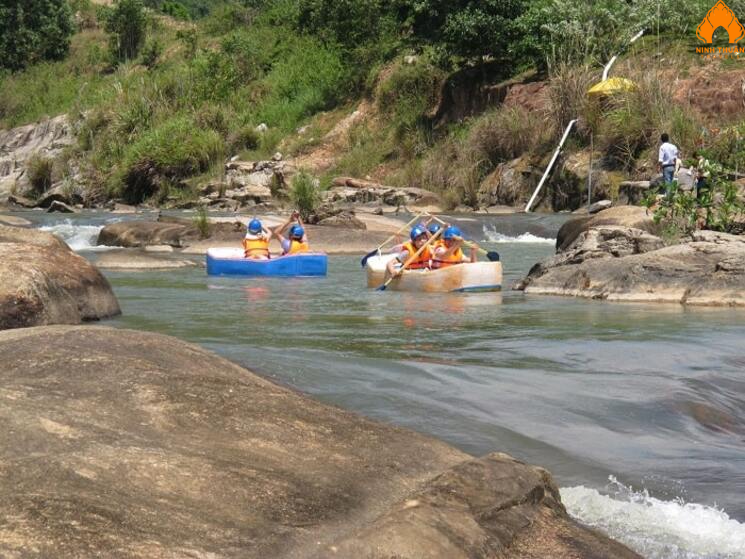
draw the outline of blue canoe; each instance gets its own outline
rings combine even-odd
[[[231,275],[262,277],[293,277],[326,276],[327,272],[327,255],[323,253],[306,253],[275,257],[268,260],[254,260],[245,258],[243,248],[209,248],[206,258],[207,273],[212,276]]]

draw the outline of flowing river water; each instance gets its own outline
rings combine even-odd
[[[201,345],[270,378],[361,414],[433,435],[477,456],[499,450],[550,469],[558,481],[567,510],[580,521],[600,528],[650,559],[745,559],[745,310],[686,308],[673,305],[642,305],[532,296],[508,290],[534,263],[553,253],[553,238],[563,218],[554,215],[463,218],[458,222],[473,239],[482,240],[503,255],[506,288],[502,293],[425,295],[367,290],[358,257],[331,256],[327,279],[244,279],[207,277],[203,268],[162,272],[107,272],[123,310],[123,316],[104,324],[168,334]],[[65,238],[77,250],[95,262],[94,238],[104,222],[123,218],[93,213],[71,219],[34,215],[34,221]]]

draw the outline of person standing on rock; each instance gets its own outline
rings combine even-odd
[[[670,191],[669,185],[673,183],[679,156],[679,151],[677,147],[669,141],[669,136],[666,132],[661,135],[661,145],[659,149],[658,166],[658,170],[662,173],[667,195]]]
[[[282,249],[282,255],[305,253],[310,251],[307,237],[300,216],[300,212],[294,211],[287,222],[275,229],[274,234],[279,238]],[[283,235],[285,229],[291,225],[287,239]],[[293,220],[296,223],[292,224]]]
[[[253,218],[248,225],[247,232],[243,241],[244,253],[246,258],[258,260],[266,260],[270,259],[269,242],[272,236],[272,232],[265,228],[259,219]]]

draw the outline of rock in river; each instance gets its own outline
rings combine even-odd
[[[561,295],[631,302],[670,302],[691,305],[724,306],[745,306],[745,237],[705,231],[695,233],[690,241],[670,246],[664,246],[662,240],[642,230],[622,227],[599,227],[581,233],[567,249],[546,261],[534,266],[526,278],[515,286],[530,294]]]
[[[652,215],[646,208],[633,206],[619,206],[606,209],[592,215],[573,218],[562,225],[557,234],[557,251],[561,251],[570,246],[581,233],[595,227],[608,226],[619,226],[643,230],[657,235],[660,229],[659,225],[653,221]]]
[[[443,559],[533,557],[639,559],[625,547],[574,523],[561,506],[555,483],[546,471],[498,454],[475,459],[435,439],[371,421],[274,384],[200,348],[166,336],[100,327],[55,326],[0,332],[0,421],[4,426],[0,452],[0,556],[18,557],[237,558],[413,558]]]
[[[77,324],[82,321],[99,319],[112,316],[120,313],[119,305],[106,278],[88,261],[72,252],[63,241],[50,234],[36,230],[0,226],[0,329],[17,328],[49,324]]]

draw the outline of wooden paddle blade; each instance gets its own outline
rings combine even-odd
[[[500,260],[500,256],[498,252],[494,251],[488,251],[486,255],[488,259],[489,260],[493,262],[499,262]]]

